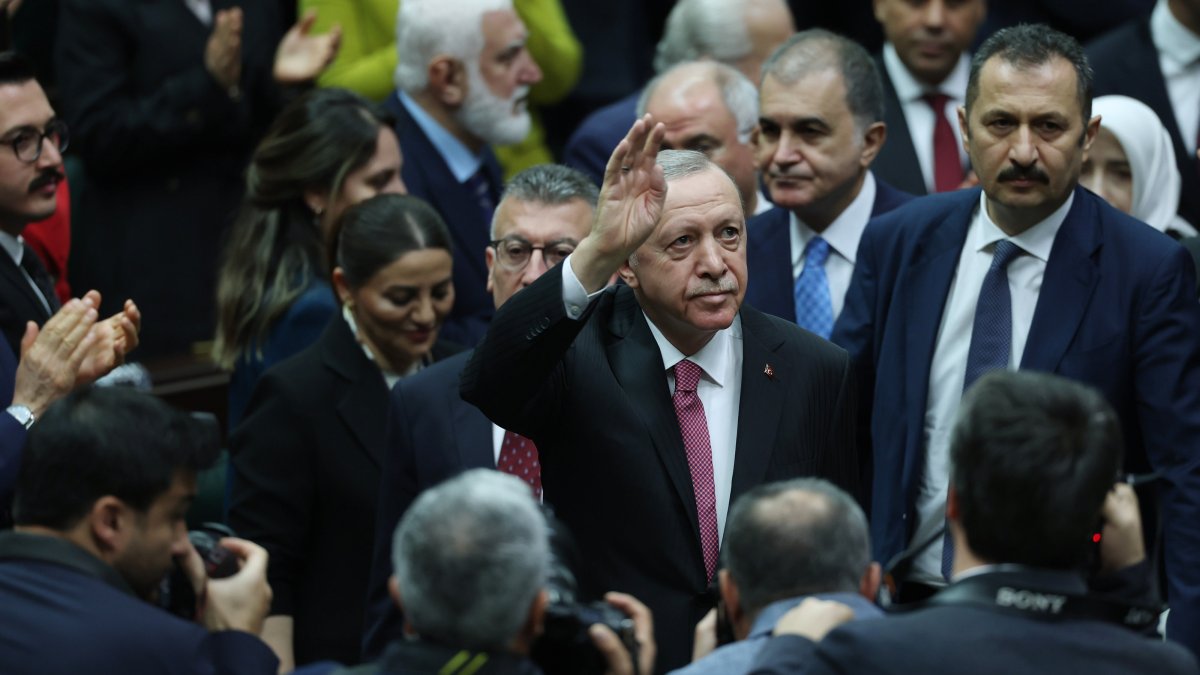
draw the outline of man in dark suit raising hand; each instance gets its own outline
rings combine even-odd
[[[823,476],[858,495],[858,467],[852,444],[851,394],[847,357],[841,350],[789,323],[741,306],[746,284],[745,219],[737,189],[727,175],[698,152],[658,151],[665,131],[648,116],[635,124],[610,158],[593,229],[568,258],[502,306],[463,375],[462,394],[498,424],[534,440],[540,456],[544,497],[577,538],[584,567],[580,572],[584,592],[619,590],[641,597],[654,612],[661,672],[683,664],[690,656],[692,627],[714,603],[708,589],[715,572],[728,503],[760,482],[798,476]],[[626,283],[605,288],[615,272]]]

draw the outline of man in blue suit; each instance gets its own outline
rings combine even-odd
[[[530,86],[541,80],[541,72],[526,48],[527,30],[509,3],[494,3],[486,8],[480,3],[445,2],[441,0],[414,0],[402,4],[398,19],[397,49],[400,58],[395,77],[398,89],[384,104],[396,116],[398,137],[405,160],[401,175],[410,193],[429,202],[444,219],[454,240],[453,280],[457,293],[454,307],[441,330],[441,338],[471,347],[482,337],[495,308],[484,289],[488,274],[483,256],[488,243],[488,230],[502,185],[501,171],[489,146],[521,142],[528,134],[531,122],[527,107]]]
[[[861,46],[841,36],[815,28],[794,35],[767,60],[760,88],[760,122],[751,139],[756,145],[759,170],[776,207],[749,220],[747,302],[759,310],[790,320],[825,338],[829,336],[854,269],[859,237],[871,217],[884,213],[912,198],[876,178],[870,168],[886,139],[881,81],[871,57]]]
[[[439,362],[409,378],[401,379],[392,392],[387,449],[379,498],[364,651],[368,660],[375,658],[389,642],[400,635],[400,615],[387,592],[387,580],[392,574],[392,533],[414,499],[427,488],[468,468],[497,468],[506,431],[492,423],[478,408],[462,400],[459,394],[459,377],[470,356],[468,351]],[[599,189],[581,172],[559,165],[538,165],[515,175],[508,185],[493,222],[492,240],[485,254],[489,270],[487,287],[497,308],[563,258],[588,234]]]
[[[874,454],[872,537],[877,560],[886,561],[916,542],[931,542],[916,555],[901,592],[913,597],[943,584],[954,554],[936,533],[945,523],[949,433],[963,390],[981,373],[994,367],[1050,371],[1091,385],[1104,394],[1118,414],[1125,436],[1125,472],[1157,472],[1164,479],[1141,495],[1148,534],[1156,532],[1160,517],[1171,611],[1167,634],[1195,650],[1200,643],[1200,372],[1200,307],[1194,297],[1195,274],[1185,249],[1144,224],[1122,214],[1077,185],[1081,165],[1100,124],[1091,114],[1090,67],[1074,39],[1040,25],[1001,30],[973,58],[965,107],[958,112],[964,141],[983,188],[922,198],[871,222],[862,238],[854,278],[833,337],[856,361],[866,396],[874,395],[870,423]]]

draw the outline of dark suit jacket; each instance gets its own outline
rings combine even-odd
[[[790,229],[790,211],[781,207],[775,207],[750,219],[747,225],[748,234],[747,261],[749,277],[745,302],[759,310],[793,322],[795,318],[794,284]],[[911,200],[912,195],[897,190],[876,176],[876,196],[871,213],[872,217],[886,213]]]
[[[1095,73],[1094,82],[1095,96],[1121,94],[1138,99],[1153,109],[1171,136],[1183,185],[1180,197],[1179,214],[1190,223],[1200,222],[1200,189],[1200,172],[1197,167],[1196,139],[1182,139],[1160,67],[1158,54],[1151,37],[1148,17],[1125,25],[1099,38],[1088,46],[1087,55]]]
[[[198,624],[177,618],[133,595],[126,583],[114,569],[64,539],[13,532],[0,533],[0,617],[6,639],[0,641],[0,671],[7,673],[41,673],[47,675],[83,673],[120,673],[134,675],[237,673],[275,674],[279,661],[265,644],[253,635],[239,631],[209,632]]]
[[[660,353],[631,288],[614,286],[593,301],[580,321],[567,318],[562,297],[562,266],[554,268],[505,303],[462,375],[462,398],[479,406],[495,423],[531,438],[539,447],[545,499],[576,538],[583,567],[580,575],[585,594],[617,589],[637,596],[653,610],[659,651],[658,670],[668,670],[690,661],[693,626],[712,605],[704,569],[691,476]],[[739,415],[730,502],[759,483],[799,476],[823,476],[856,495],[859,471],[852,441],[853,409],[849,365],[841,350],[793,325],[745,306],[741,312],[743,361],[740,410],[708,411],[706,415]]]
[[[103,295],[102,317],[117,312],[127,297],[135,300],[146,318],[137,354],[140,359],[189,351],[195,342],[213,337],[216,264],[223,235],[233,218],[243,191],[244,170],[251,151],[280,106],[280,96],[271,78],[274,49],[282,33],[274,1],[213,0],[214,11],[239,4],[244,11],[242,97],[234,102],[203,67],[203,53],[211,29],[201,23],[186,5],[172,0],[63,0],[55,55],[64,117],[71,126],[72,152],[83,161],[70,179],[73,202],[71,285],[82,290],[97,288]]]
[[[586,174],[598,185],[602,184],[605,168],[613,151],[629,130],[637,118],[636,112],[638,100],[641,94],[639,90],[590,114],[579,126],[568,141],[563,153],[563,163]]]
[[[1105,395],[1120,417],[1125,437],[1125,468],[1131,472],[1159,471],[1164,479],[1158,492],[1151,488],[1141,493],[1147,535],[1156,532],[1156,504],[1160,497],[1171,610],[1169,632],[1177,638],[1196,642],[1200,627],[1200,479],[1200,340],[1200,308],[1195,295],[1195,274],[1186,252],[1170,238],[1119,212],[1085,189],[1076,187],[1073,205],[1054,242],[1020,367],[1058,374],[1093,386]],[[915,524],[915,497],[924,462],[923,427],[931,361],[949,289],[980,193],[978,188],[922,198],[871,222],[863,235],[853,280],[832,338],[850,352],[866,393],[874,392],[870,425],[874,448],[872,539],[876,560],[889,560],[909,544]]]
[[[20,458],[26,435],[25,428],[6,412],[0,411],[0,523],[8,521],[3,512],[7,510],[10,494],[15,484],[20,463]],[[15,376],[18,363],[17,359],[7,345],[0,343],[0,403],[0,407],[6,407],[11,404],[14,390]]]
[[[927,189],[916,152],[899,99],[881,56],[875,56],[875,64],[883,85],[884,103],[884,120],[887,130],[887,139],[871,166],[872,172],[901,191],[917,196],[927,195]]]
[[[372,560],[363,656],[367,661],[377,658],[389,642],[401,637],[401,616],[387,590],[387,581],[393,572],[392,557],[392,539],[397,524],[417,496],[426,489],[462,471],[473,468],[494,468],[493,424],[478,408],[462,400],[459,391],[460,375],[471,354],[463,351],[398,382],[392,391],[376,520],[375,546]]]
[[[230,440],[231,461],[235,472],[229,521],[235,532],[264,546],[272,556],[268,577],[273,590],[271,614],[294,617],[294,646],[297,665],[325,658],[347,663],[357,662],[360,651],[365,592],[374,532],[374,519],[387,412],[387,388],[380,370],[366,355],[340,314],[332,317],[318,342],[267,372],[259,382],[242,421]]]
[[[443,339],[471,347],[481,339],[494,312],[494,302],[490,293],[486,291],[488,274],[485,259],[485,250],[490,240],[490,224],[481,217],[477,198],[467,186],[459,183],[434,145],[408,113],[394,92],[384,105],[397,119],[397,132],[404,159],[402,176],[409,193],[425,200],[441,215],[451,234],[454,246],[453,259],[454,306],[441,331]],[[485,148],[483,166],[488,176],[493,204],[498,204],[503,183],[499,166],[490,148]]]
[[[16,355],[20,354],[20,343],[25,331],[27,321],[35,321],[40,327],[51,317],[20,268],[6,253],[0,252],[0,330],[12,353]],[[32,255],[32,251],[26,248],[25,255]]]
[[[932,606],[874,621],[847,623],[827,635],[819,644],[792,634],[773,638],[760,651],[752,674],[812,673],[955,674],[999,675],[1003,673],[1121,675],[1140,672],[1173,675],[1196,673],[1196,659],[1180,646],[1147,638],[1114,623],[1084,620],[1046,620],[1002,611],[992,606]],[[1086,590],[1081,579],[1030,571],[986,574],[1000,583],[1060,593],[1081,594]]]

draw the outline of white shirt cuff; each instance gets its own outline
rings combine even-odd
[[[562,277],[563,301],[566,314],[571,319],[578,320],[592,300],[593,300],[603,292],[603,288],[589,295],[574,273],[571,264],[572,255],[568,255],[561,264],[563,266]]]

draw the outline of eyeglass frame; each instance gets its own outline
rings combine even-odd
[[[69,128],[65,121],[56,118],[49,121],[43,129],[39,130],[34,127],[22,127],[15,136],[2,142],[11,147],[14,155],[18,161],[28,164],[36,163],[40,158],[45,144],[48,140],[54,145],[57,152],[62,153],[66,151],[69,145]],[[31,133],[36,139],[33,156],[27,159],[22,157],[18,149],[18,144],[26,140],[26,133]],[[56,144],[53,139],[56,135],[59,140]]]
[[[566,256],[551,265],[546,255],[546,248],[568,244],[572,245],[572,254],[579,243],[570,237],[544,243],[538,247],[521,237],[511,236],[501,239],[490,241],[488,245],[496,251],[497,262],[505,269],[512,272],[518,272],[525,269],[531,263],[533,251],[541,251],[548,269],[562,263]],[[514,242],[523,244],[529,247],[529,256],[524,263],[516,268],[504,262],[505,256],[502,252],[500,245]]]

